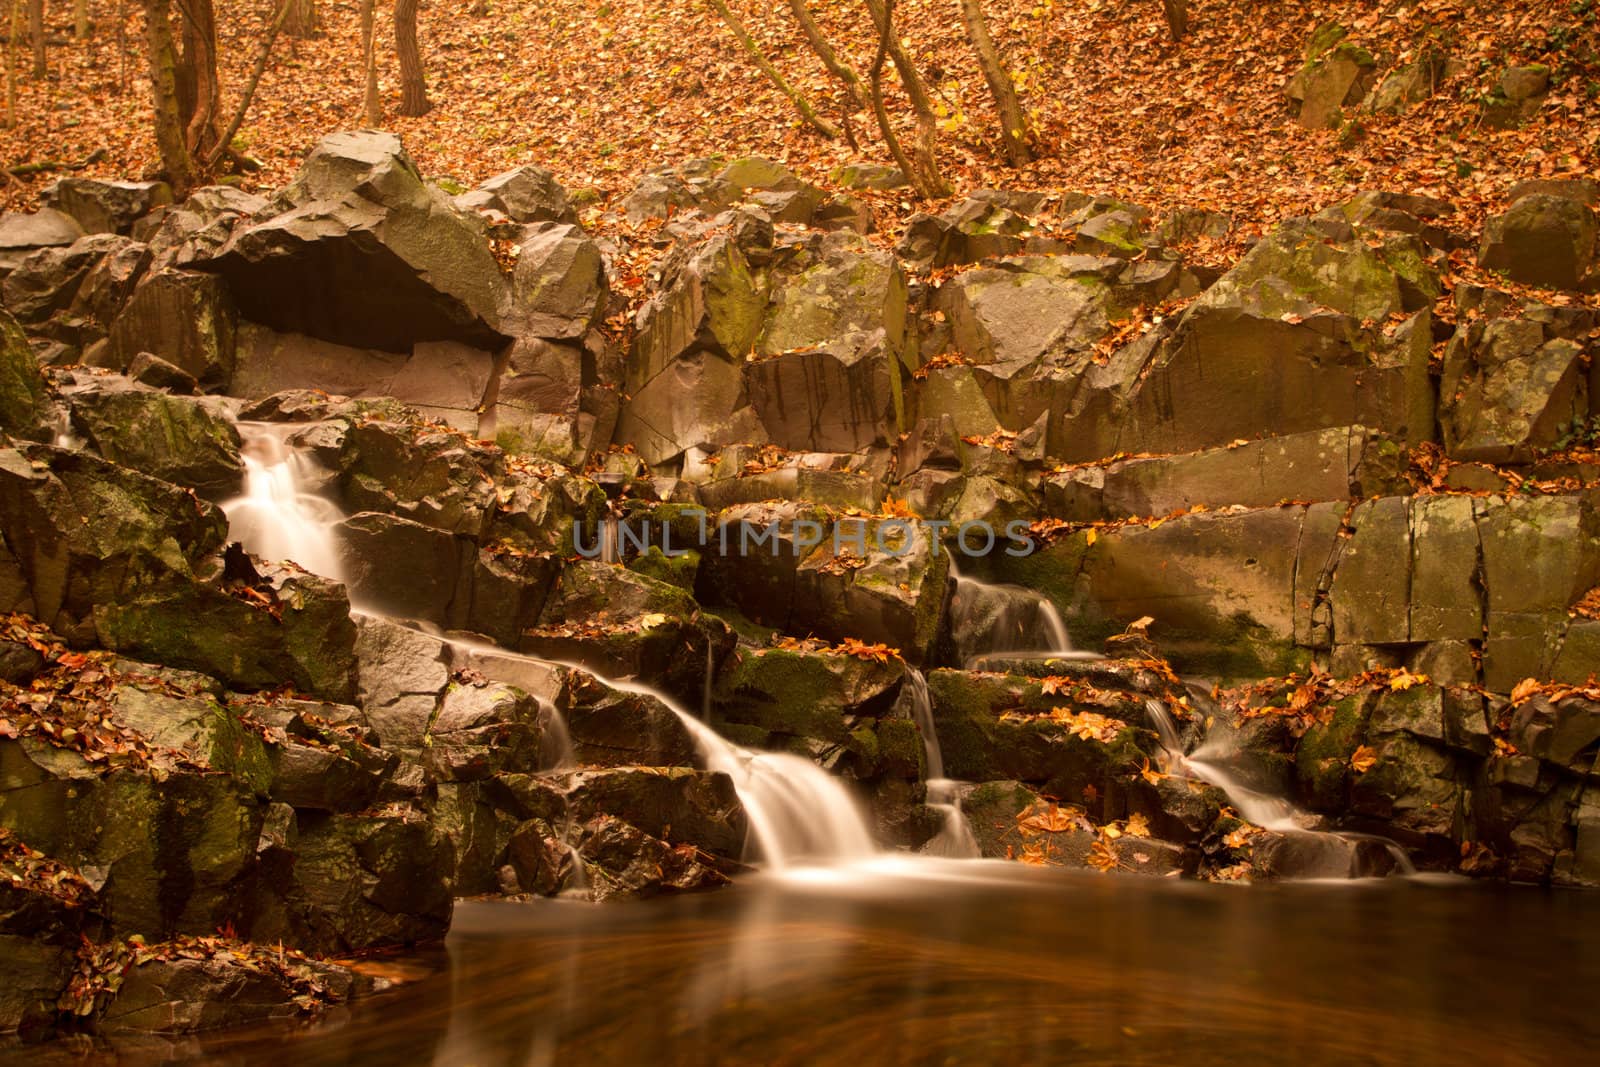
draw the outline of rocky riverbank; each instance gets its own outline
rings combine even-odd
[[[947,819],[929,800],[928,726],[984,855],[1126,872],[1236,880],[1387,871],[1393,856],[1362,836],[1315,837],[1247,822],[1234,798],[1186,770],[1183,752],[1221,752],[1232,778],[1303,808],[1302,824],[1390,837],[1422,868],[1565,885],[1600,885],[1600,686],[1600,460],[1595,453],[1596,187],[1581,181],[1520,185],[1481,234],[1455,228],[1449,203],[1377,191],[1276,228],[1231,265],[1206,260],[1233,220],[1199,210],[1162,217],[1106,198],[983,190],[883,242],[864,201],[758,159],[689,162],[645,177],[603,238],[590,235],[551,176],[527,167],[454,198],[423,182],[393,136],[332,134],[273,198],[214,186],[175,206],[159,185],[63,179],[42,211],[0,219],[0,611],[0,1028],[195,1029],[309,1010],[374,984],[330,959],[442,938],[457,896],[584,893],[598,900],[713,887],[740,873],[755,833],[731,776],[708,769],[685,708],[737,745],[804,755],[852,785],[884,847],[923,849]],[[230,544],[267,444],[302,460],[299,477],[333,509],[329,560],[300,568]],[[641,300],[624,300],[612,282],[648,261]],[[1068,658],[1047,618],[1057,611],[1073,643],[1107,658]],[[1493,286],[1457,279],[1472,260],[1504,278]]]

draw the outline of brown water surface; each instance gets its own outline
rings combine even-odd
[[[557,901],[461,904],[447,945],[414,958],[424,977],[316,1022],[193,1039],[121,1040],[75,1056],[59,1044],[18,1054],[34,1065],[74,1062],[332,1065],[753,1064],[1559,1064],[1595,1062],[1600,1016],[1600,895],[1399,880],[1351,884],[1228,887],[969,863],[921,865],[917,876],[888,872],[750,879],[728,891],[692,897],[601,906]]]

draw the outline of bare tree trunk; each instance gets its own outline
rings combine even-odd
[[[44,78],[47,74],[46,47],[43,0],[29,0],[28,12],[30,33],[32,42],[32,77],[36,80]]]
[[[1174,42],[1180,41],[1187,32],[1187,0],[1161,0],[1165,16],[1172,38]]]
[[[375,45],[375,25],[374,0],[361,0],[362,55],[364,74],[363,112],[365,124],[370,128],[378,128],[382,122],[382,108],[378,85]]]
[[[866,0],[880,38],[880,50],[884,50],[893,61],[912,108],[918,135],[912,155],[912,161],[918,173],[918,179],[908,179],[921,194],[932,199],[949,195],[949,189],[939,173],[937,162],[937,125],[928,94],[914,63],[904,49],[893,29],[893,0]]]
[[[805,0],[788,0],[789,6],[811,48],[827,69],[844,87],[848,107],[852,110],[860,110],[863,106],[863,95],[860,79],[852,69],[842,62],[815,22]]]
[[[204,160],[206,170],[214,168],[228,150],[248,111],[257,87],[267,65],[271,51],[280,32],[283,28],[296,0],[282,0],[278,12],[269,26],[255,59],[251,74],[243,90],[233,117],[217,143]]]
[[[221,136],[219,117],[221,88],[217,64],[217,36],[213,0],[176,0],[183,17],[181,37],[182,49],[178,68],[180,112],[186,123],[186,138],[191,158],[202,161],[209,157]]]
[[[420,116],[426,114],[433,107],[427,96],[423,65],[418,45],[417,18],[420,0],[396,0],[394,11],[394,31],[400,69],[402,93],[401,115]]]
[[[185,197],[195,184],[195,171],[180,110],[178,68],[178,58],[169,17],[169,0],[143,0],[146,18],[146,36],[151,78],[156,138],[167,179],[179,199]]]
[[[6,128],[14,128],[17,121],[16,89],[17,75],[17,49],[22,33],[23,0],[12,0],[9,12],[8,38],[6,53]]]
[[[827,139],[837,139],[840,135],[836,128],[818,115],[805,97],[790,85],[764,55],[739,18],[728,6],[724,0],[708,0],[711,5],[736,38],[752,62],[795,107],[806,123]]]
[[[869,71],[870,99],[874,114],[887,147],[906,180],[919,195],[928,195],[921,189],[919,172],[905,152],[898,137],[893,128],[883,97],[883,68],[888,55],[889,44],[886,35],[880,33],[879,44]]]
[[[90,32],[89,0],[73,0],[74,30],[74,38],[80,42],[88,39]]]
[[[989,31],[981,0],[958,0],[969,41],[977,57],[980,68],[995,100],[1002,127],[1001,134],[1007,157],[1013,167],[1022,167],[1032,160],[1032,155],[1028,145],[1028,131],[1026,118],[1014,85]]]
[[[283,32],[292,37],[299,39],[306,39],[316,36],[320,30],[319,20],[315,0],[292,0],[287,20],[283,23]]]

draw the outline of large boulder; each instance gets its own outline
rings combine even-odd
[[[740,367],[761,333],[769,288],[763,273],[753,268],[735,236],[721,235],[674,250],[663,270],[661,288],[639,311],[636,322],[638,337],[627,371],[626,389],[629,399],[621,412],[618,437],[634,444],[647,463],[660,463],[675,457],[689,447],[734,439],[745,394]]]
[[[482,232],[438,190],[426,185],[395,135],[368,131],[332,133],[317,144],[279,200],[280,213],[237,229],[215,257],[202,265],[226,278],[246,318],[274,327],[348,345],[405,353],[421,341],[457,341],[483,348],[496,348],[504,340],[500,320],[506,287]]]
[[[1589,418],[1588,377],[1583,361],[1592,316],[1532,303],[1518,316],[1463,320],[1445,352],[1440,387],[1440,422],[1446,449],[1453,458],[1498,463],[1527,463],[1535,459],[1539,450],[1555,447],[1564,432]]]
[[[234,375],[237,313],[227,285],[214,276],[175,270],[165,270],[145,275],[109,329],[103,364],[123,370],[141,353],[148,351],[191,374],[201,385],[226,388]]]
[[[1342,122],[1342,108],[1359,104],[1377,81],[1377,64],[1371,52],[1345,39],[1346,30],[1332,22],[1319,28],[1313,35],[1307,49],[1307,62],[1290,80],[1285,89],[1286,94],[1295,107],[1298,123],[1309,129],[1337,128]]]
[[[208,499],[219,500],[236,494],[244,478],[239,435],[232,422],[214,404],[199,398],[176,397],[114,379],[67,394],[73,426],[103,457],[123,466],[192,489]]]
[[[608,293],[600,248],[575,225],[547,223],[526,227],[519,242],[520,251],[512,280],[511,303],[505,318],[518,335],[558,340],[578,340],[601,322]]]
[[[1066,396],[1051,400],[1050,452],[1069,460],[1094,460],[1122,451],[1181,452],[1224,445],[1264,433],[1282,435],[1337,426],[1362,425],[1409,443],[1431,439],[1435,406],[1428,370],[1432,341],[1425,287],[1434,274],[1414,237],[1395,237],[1373,247],[1359,235],[1333,239],[1316,223],[1293,219],[1263,239],[1226,275],[1191,304],[1170,335],[1158,330],[1110,354],[1108,361],[1058,385]]]
[[[107,233],[128,234],[136,221],[157,207],[172,203],[172,190],[166,183],[157,181],[116,181],[79,177],[65,177],[54,182],[42,191],[41,200],[47,206],[72,217],[90,234]]]
[[[36,445],[22,450],[0,450],[0,532],[16,557],[30,596],[32,613],[60,634],[88,640],[95,616],[146,593],[188,583],[210,572],[214,555],[226,538],[226,523],[219,509],[197,500],[191,492],[83,453]],[[186,640],[180,631],[169,644],[180,645]]]
[[[74,218],[51,208],[45,208],[33,213],[8,212],[0,216],[0,278],[17,268],[31,253],[40,248],[69,246],[84,235],[84,230]]]
[[[1553,288],[1576,289],[1586,285],[1596,262],[1597,217],[1593,209],[1578,200],[1546,193],[1530,193],[1515,201],[1505,212],[1489,219],[1479,251],[1479,264],[1491,270],[1503,271],[1512,281]]]
[[[43,248],[29,255],[0,283],[0,304],[21,321],[39,324],[71,308],[85,279],[102,258],[131,244],[127,239],[101,234],[83,238],[70,245]]]
[[[496,213],[513,223],[546,222],[568,224],[577,224],[578,217],[566,191],[549,171],[533,165],[525,165],[490,178],[475,189],[454,198],[454,205],[463,210],[480,212],[492,216]]]
[[[42,440],[49,438],[50,405],[48,389],[24,331],[9,314],[0,308],[0,431],[18,438]]]

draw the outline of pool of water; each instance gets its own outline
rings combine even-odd
[[[1029,869],[1013,865],[945,862],[748,879],[730,890],[698,896],[601,906],[563,901],[462,903],[447,944],[404,961],[416,979],[315,1022],[192,1039],[120,1041],[80,1058],[58,1045],[26,1052],[29,1063],[81,1062],[329,1065],[399,1063],[485,1067],[552,1064],[1541,1064],[1590,1062],[1600,1031],[1600,895],[1425,880],[1235,887]]]

